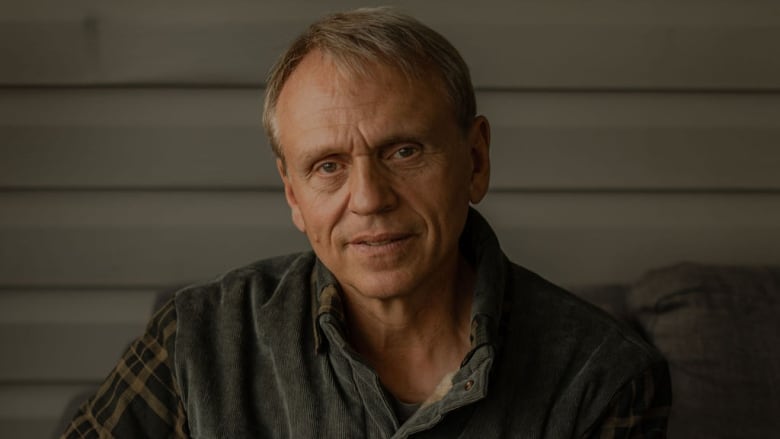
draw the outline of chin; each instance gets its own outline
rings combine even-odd
[[[351,289],[362,297],[382,300],[386,300],[401,297],[411,292],[416,284],[410,277],[408,272],[404,273],[392,273],[368,274],[359,279],[354,282],[347,282]]]

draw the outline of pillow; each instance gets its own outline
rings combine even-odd
[[[650,272],[630,289],[627,300],[629,311],[635,315],[644,334],[668,360],[673,386],[673,405],[669,423],[669,438],[721,438],[773,437],[780,429],[780,267],[748,267],[714,266],[685,263]]]
[[[574,294],[607,312],[620,321],[626,322],[630,324],[633,322],[626,305],[626,298],[629,287],[623,284],[607,284],[603,285],[590,285],[573,287],[569,290]]]

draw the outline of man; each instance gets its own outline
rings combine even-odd
[[[183,289],[155,315],[146,333],[131,348],[94,398],[83,406],[66,433],[66,437],[325,437],[329,438],[442,437],[663,437],[670,396],[666,364],[654,350],[599,311],[506,259],[489,225],[469,204],[479,202],[487,192],[490,172],[488,120],[478,115],[468,69],[456,50],[441,36],[413,19],[386,9],[365,9],[323,18],[295,41],[270,74],[264,117],[294,223],[308,238],[314,251],[262,261],[234,271],[208,284]]]

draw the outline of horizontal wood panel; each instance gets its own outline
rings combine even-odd
[[[59,436],[55,434],[58,424],[57,419],[53,418],[0,418],[0,429],[3,433],[3,438],[24,439],[39,439],[56,438]]]
[[[70,385],[36,385],[14,384],[2,384],[0,388],[0,418],[17,417],[50,417],[57,416],[62,409],[63,405],[68,403],[73,395],[94,388],[94,386],[86,384]]]
[[[480,110],[492,120],[493,188],[502,190],[629,189],[699,190],[716,189],[780,190],[780,95],[645,94],[641,93],[515,93],[479,92]],[[280,182],[259,121],[261,91],[248,90],[72,90],[0,91],[0,188],[279,188]]]
[[[75,193],[0,194],[0,204],[3,208],[0,224],[0,286],[156,286],[161,288],[209,278],[229,268],[262,258],[307,248],[304,237],[291,226],[282,194],[256,193]],[[655,265],[685,260],[727,263],[780,263],[780,195],[528,194],[491,193],[480,207],[494,223],[504,248],[511,258],[565,284],[629,281]]]
[[[0,380],[7,382],[34,382],[39,380],[46,382],[80,382],[100,379],[109,373],[131,341],[142,334],[145,325],[129,324],[94,324],[82,323],[62,324],[31,323],[27,324],[0,324],[0,347],[10,350],[14,355],[9,356],[0,363]]]
[[[155,305],[175,290],[86,290],[82,289],[60,290],[0,291],[0,348],[5,352],[14,352],[14,356],[8,356],[0,365],[0,382],[12,383],[17,382],[27,383],[41,381],[48,383],[98,381],[107,375],[131,340],[140,336],[153,311]],[[3,393],[0,385],[0,418],[8,414],[9,408],[3,406]]]
[[[274,228],[227,226],[219,227],[140,227],[119,228],[103,227],[54,230],[17,229],[0,231],[0,238],[4,247],[0,252],[0,259],[6,265],[0,269],[0,283],[13,286],[27,285],[32,287],[59,285],[164,287],[197,281],[205,281],[226,270],[255,260],[293,252],[307,247],[302,236],[289,226]]]
[[[476,94],[479,112],[488,116],[495,126],[534,126],[549,127],[562,125],[596,127],[626,126],[631,127],[681,126],[700,127],[717,126],[756,127],[777,126],[780,112],[780,97],[773,93],[603,92],[550,91],[546,92],[516,91],[481,91]],[[106,89],[74,88],[32,88],[28,89],[0,89],[0,127],[74,126],[79,127],[199,127],[256,128],[260,126],[264,90],[251,88],[231,89],[207,88],[180,89],[174,88],[128,88]]]
[[[3,384],[0,387],[0,437],[11,439],[46,439],[59,437],[63,415],[67,416],[66,408],[81,400],[96,388],[92,385],[37,385],[27,384],[23,385]]]
[[[87,89],[82,88],[34,88],[30,89],[0,89],[0,126],[35,126],[128,127],[196,127],[202,125],[213,127],[259,127],[261,122],[263,99],[263,89],[230,89],[196,88],[192,89],[154,88]]]
[[[169,127],[69,127],[37,126],[33,127],[1,127],[0,134],[5,140],[5,145],[0,145],[5,162],[1,165],[0,186],[10,188],[63,187],[112,188],[219,187],[282,187],[274,162],[274,157],[260,127],[202,127],[191,126]]]
[[[38,324],[40,323],[62,325],[87,323],[99,325],[107,324],[140,325],[145,324],[159,298],[162,299],[168,291],[130,289],[122,290],[84,290],[80,289],[62,290],[0,290],[0,325]]]
[[[692,128],[687,127],[605,128],[588,127],[560,128],[518,128],[502,130],[500,126],[495,135],[512,140],[513,144],[496,145],[491,151],[492,164],[495,170],[491,178],[491,188],[503,190],[685,190],[708,191],[731,190],[780,190],[780,129],[759,129],[724,127]]]
[[[475,83],[484,87],[561,88],[724,88],[763,89],[780,87],[780,65],[776,42],[780,40],[780,7],[774,2],[710,2],[705,6],[697,2],[655,2],[647,0],[630,2],[492,2],[488,7],[480,3],[390,1],[443,33],[459,48],[472,69]],[[0,34],[0,58],[11,61],[0,72],[1,84],[128,84],[166,83],[259,84],[272,62],[292,38],[323,13],[366,4],[347,0],[322,4],[303,1],[177,4],[84,2],[66,6],[56,3],[42,7],[17,0],[2,7]]]

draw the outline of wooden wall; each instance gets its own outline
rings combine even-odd
[[[305,239],[292,227],[260,123],[264,72],[290,39],[321,13],[358,6],[352,1],[311,2],[301,1],[163,3],[78,1],[43,4],[14,0],[0,4],[0,356],[0,438],[49,438],[68,400],[102,380],[128,341],[141,331],[157,293],[214,276],[227,269],[260,258],[306,248]],[[493,122],[493,191],[479,207],[498,230],[505,251],[515,260],[564,285],[631,281],[649,268],[683,260],[735,264],[780,264],[780,8],[775,1],[602,1],[436,2],[391,1],[439,30],[459,47],[472,69],[480,110]]]

